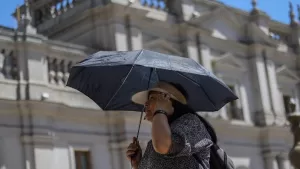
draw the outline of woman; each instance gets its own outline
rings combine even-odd
[[[178,85],[161,82],[157,86],[147,91],[139,92],[132,97],[132,101],[136,103],[145,105],[145,112],[146,114],[145,119],[152,123],[152,128],[151,132],[152,140],[148,142],[146,149],[143,155],[138,142],[135,137],[129,146],[126,153],[127,157],[131,162],[134,169],[208,169],[209,167],[210,147],[213,143],[211,138],[204,125],[196,113],[187,106],[187,96],[184,90]],[[196,160],[195,156],[202,161],[200,162]]]

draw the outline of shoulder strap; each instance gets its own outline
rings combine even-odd
[[[205,166],[203,162],[197,155],[198,154],[193,154],[193,156],[196,160],[202,167],[203,168],[205,168]]]
[[[217,144],[218,141],[216,133],[214,129],[210,123],[204,118],[200,115],[196,113],[195,113],[201,121],[205,127],[209,134],[211,138],[213,143],[216,144]]]

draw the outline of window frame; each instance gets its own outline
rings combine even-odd
[[[92,156],[90,151],[89,150],[75,149],[73,151],[74,157],[74,161],[75,165],[74,168],[77,169],[90,169],[94,168],[92,166]],[[84,154],[84,156],[85,156],[87,160],[87,164],[86,168],[82,168],[81,163],[80,155],[81,155]]]

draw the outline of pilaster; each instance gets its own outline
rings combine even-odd
[[[295,94],[296,98],[295,97],[296,101],[296,112],[300,112],[300,84],[296,84],[295,90]]]
[[[111,25],[111,29],[113,30],[112,32],[113,36],[113,40],[115,45],[114,44],[114,49],[118,51],[127,51],[129,48],[127,41],[127,34],[126,25],[122,23],[115,23]]]
[[[5,58],[6,58],[5,54],[5,50],[2,50],[0,53],[0,80],[3,80],[5,77],[3,71],[4,73],[5,67]]]
[[[124,130],[125,124],[124,118],[122,112],[107,112],[107,116],[109,117],[109,122],[107,128],[107,133],[109,133],[109,142],[108,142],[110,154],[111,162],[111,169],[120,168],[121,168],[125,165],[125,157],[123,152],[124,152],[123,143],[125,139],[125,128]]]
[[[274,113],[276,116],[275,123],[279,125],[283,125],[284,124],[286,120],[284,112],[285,112],[282,97],[281,91],[280,93],[278,84],[275,66],[273,61],[269,60],[267,60],[267,68],[269,80],[270,88],[271,104],[273,108]]]
[[[0,167],[5,166],[5,161],[4,158],[5,160],[4,154],[5,156],[5,151],[3,145],[4,147],[4,143],[3,138],[0,137]]]
[[[186,44],[187,48],[188,57],[194,60],[199,63],[200,63],[199,55],[198,51],[197,44],[196,42],[191,40],[187,40]]]
[[[130,37],[132,48],[131,50],[139,50],[143,49],[143,40],[142,33],[141,29],[138,28],[133,26],[130,26],[130,33],[131,31],[130,36],[132,37]]]
[[[212,64],[212,56],[210,54],[210,49],[207,45],[203,44],[200,44],[199,47],[201,54],[201,62],[204,67],[209,71],[213,71]]]
[[[259,125],[270,125],[274,124],[275,120],[274,114],[273,113],[271,104],[269,86],[268,82],[267,71],[262,54],[259,52],[255,52],[254,55],[255,55],[252,59],[252,64],[253,68],[252,75],[252,80],[253,84],[252,87],[253,95],[253,99],[255,98],[255,100],[253,100],[254,104],[255,105],[253,110],[257,113],[256,114],[255,116],[256,120]]]
[[[21,128],[20,135],[20,140],[22,148],[23,155],[24,155],[23,160],[25,169],[36,169],[36,165],[35,160],[36,160],[34,151],[33,136],[33,132],[32,115],[28,106],[29,105],[25,103],[23,104],[20,103],[19,105],[20,117]]]
[[[277,154],[273,152],[265,152],[264,154],[263,152],[264,165],[265,167],[263,168],[268,169],[281,169],[278,166],[277,162],[276,157]]]
[[[249,92],[247,92],[247,86],[248,88],[247,84],[249,81],[247,76],[245,76],[243,80],[243,81],[239,87],[240,95],[240,101],[242,106],[244,118],[244,121],[248,124],[252,124],[251,115],[251,113],[249,105],[249,100],[248,98]]]
[[[291,167],[291,165],[288,157],[288,153],[281,153],[277,156],[278,168],[281,169],[290,169]]]

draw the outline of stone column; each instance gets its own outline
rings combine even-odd
[[[290,169],[290,163],[288,157],[288,153],[281,153],[277,156],[277,160],[279,169]]]
[[[6,168],[5,165],[4,153],[5,153],[3,148],[4,144],[3,140],[4,139],[0,138],[0,169],[5,168]]]
[[[250,112],[248,96],[247,89],[248,91],[247,87],[249,86],[247,86],[249,82],[249,80],[247,76],[248,75],[245,75],[242,80],[244,81],[240,83],[239,87],[240,95],[239,95],[242,108],[243,109],[244,121],[249,124],[252,124],[251,116]]]
[[[281,125],[283,125],[285,122],[285,116],[284,112],[285,112],[284,108],[283,104],[284,105],[281,92],[279,91],[279,87],[278,85],[276,72],[274,63],[268,59],[267,68],[269,78],[270,90],[271,103],[269,104],[272,104],[273,110],[276,115],[275,123]]]
[[[294,137],[294,143],[293,147],[290,152],[289,154],[289,158],[291,162],[291,163],[296,169],[300,169],[300,135],[300,113],[298,112],[299,113],[294,113],[289,116],[288,119],[291,125],[291,132],[293,133]]]
[[[132,50],[139,50],[143,49],[143,44],[142,33],[141,29],[140,29],[136,27],[133,26],[135,25],[131,25],[130,28],[130,30],[131,34],[130,32],[131,38],[130,36],[131,40]]]
[[[111,26],[112,30],[115,30],[111,33],[113,33],[113,38],[114,36],[113,42],[114,40],[114,46],[115,50],[120,51],[127,51],[128,49],[127,36],[126,34],[127,30],[126,32],[126,27],[125,25],[120,23],[115,23],[117,24],[112,24]]]
[[[213,71],[212,62],[212,57],[210,53],[210,49],[207,45],[201,44],[200,43],[199,48],[201,52],[201,62],[202,64],[207,70],[212,71]]]
[[[3,79],[4,79],[3,71],[4,69],[4,65],[3,67],[4,63],[5,55],[4,57],[5,53],[5,50],[2,51],[0,51],[0,80]]]
[[[253,71],[250,72],[254,73],[252,75],[252,84],[253,98],[254,98],[259,100],[253,100],[254,104],[254,106],[253,111],[256,112],[255,118],[257,118],[256,120],[259,124],[260,125],[270,125],[274,124],[274,115],[272,111],[270,96],[269,89],[267,74],[264,63],[264,60],[262,56],[261,51],[258,51],[253,54],[254,56],[252,59],[252,67]]]
[[[187,51],[188,57],[196,61],[196,62],[200,63],[199,53],[198,52],[198,48],[196,42],[191,40],[188,40],[186,43],[187,47]]]
[[[295,96],[296,102],[296,112],[300,112],[300,84],[296,84],[295,89],[295,95],[296,97]]]
[[[268,169],[279,169],[278,165],[276,161],[276,154],[273,152],[268,152],[263,154],[264,162],[265,167],[263,168]]]
[[[33,127],[27,127],[29,126],[33,126],[33,121],[32,114],[27,103],[22,103],[24,104],[19,103],[20,119],[20,125],[22,126],[20,129],[20,140],[22,148],[23,158],[23,165],[25,169],[36,169],[35,157],[34,148],[33,134],[27,134],[29,133],[33,133]]]

